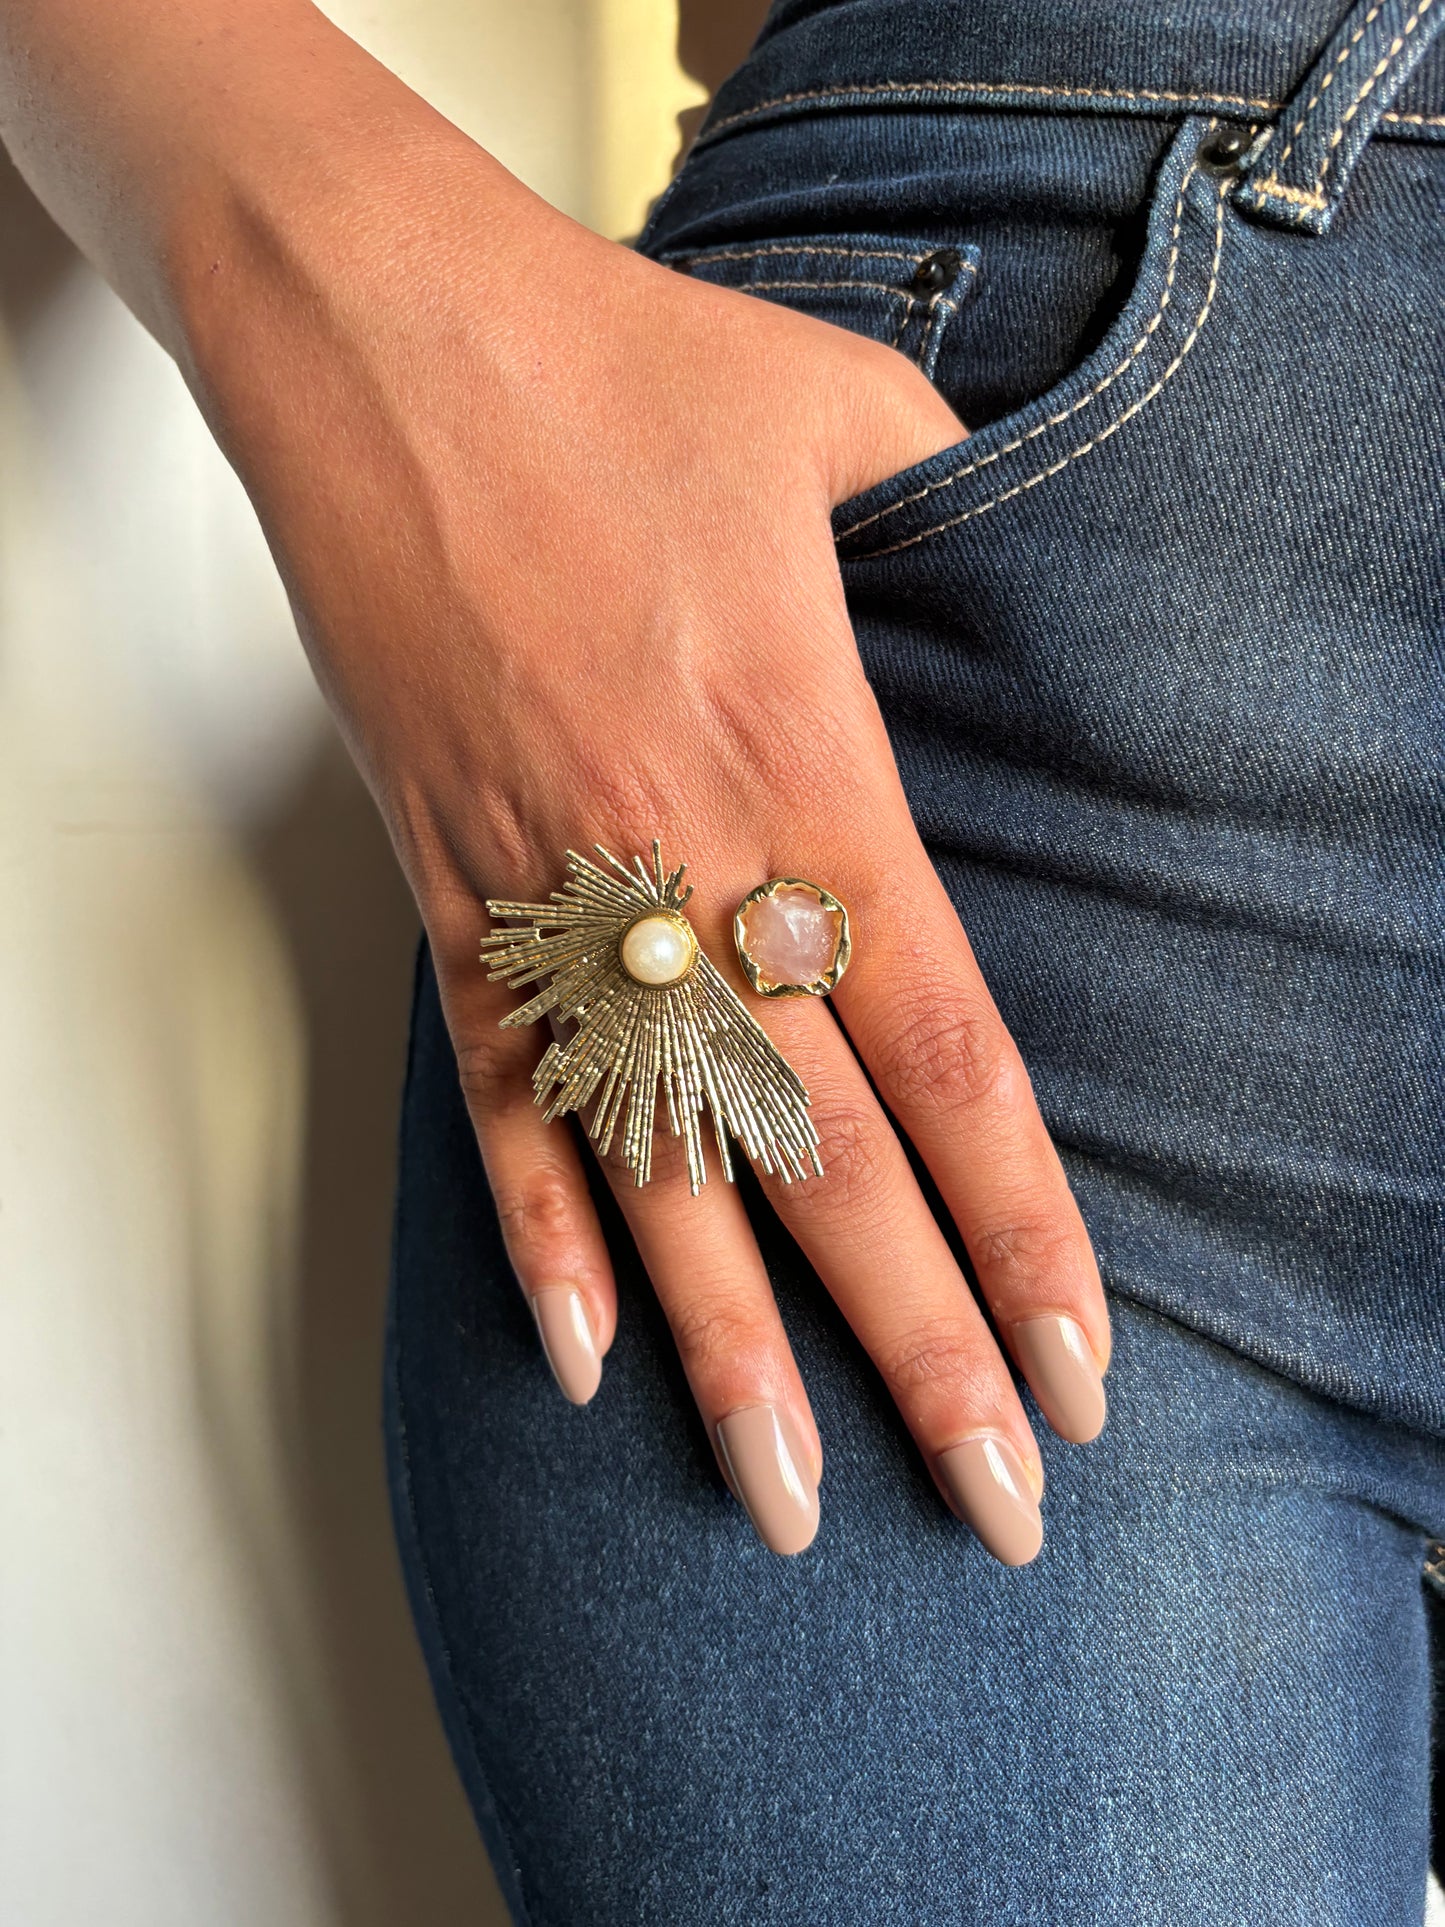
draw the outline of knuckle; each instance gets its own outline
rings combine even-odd
[[[889,1387],[900,1397],[943,1388],[970,1404],[985,1404],[994,1374],[990,1372],[985,1347],[979,1336],[952,1319],[941,1319],[935,1322],[916,1325],[887,1345],[875,1357]]]
[[[519,1078],[515,1053],[499,1047],[499,1043],[490,1040],[459,1045],[456,1051],[458,1080],[469,1111],[474,1119],[491,1117],[518,1096]]]
[[[601,754],[601,745],[594,757],[584,748],[578,752],[580,793],[588,798],[590,821],[587,830],[588,844],[595,835],[626,865],[636,853],[645,852],[658,827],[677,819],[677,799],[662,775],[635,761],[621,768]]]
[[[749,1318],[736,1301],[724,1293],[693,1290],[688,1295],[667,1304],[668,1320],[679,1352],[693,1368],[703,1373],[735,1364],[740,1357],[755,1351]]]
[[[545,1171],[534,1174],[521,1183],[506,1186],[495,1193],[494,1203],[508,1251],[533,1253],[550,1249],[570,1239],[576,1228],[577,1200],[572,1188],[558,1171]]]
[[[955,993],[932,996],[882,1045],[880,1071],[889,1096],[903,1109],[929,1108],[945,1114],[974,1109],[986,1103],[1003,1104],[1015,1097],[1023,1070],[1012,1042],[996,1014],[986,1006]]]
[[[815,1120],[819,1133],[818,1155],[824,1172],[823,1180],[796,1182],[784,1188],[774,1179],[771,1188],[774,1198],[783,1197],[795,1215],[806,1215],[822,1209],[831,1215],[873,1206],[885,1190],[885,1128],[881,1116],[870,1116],[860,1107],[830,1108]]]
[[[1066,1278],[1077,1273],[1081,1235],[1080,1230],[1059,1216],[1038,1216],[984,1229],[969,1240],[970,1255],[981,1278],[986,1277],[994,1292],[1034,1286],[1041,1278]]]

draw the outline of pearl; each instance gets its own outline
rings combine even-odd
[[[638,982],[649,986],[662,987],[677,983],[687,976],[696,960],[697,946],[689,926],[681,918],[664,913],[642,916],[627,929],[620,944],[620,960],[628,975]]]

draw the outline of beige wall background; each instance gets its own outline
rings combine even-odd
[[[313,693],[263,541],[170,364],[69,248],[0,157],[0,1500],[0,1924],[21,1927],[477,1927],[502,1918],[433,1713],[395,1568],[383,1482],[377,1406],[392,1148],[415,920],[380,829]],[[631,232],[670,170],[678,111],[702,96],[676,65],[672,0],[334,0],[332,16],[544,194],[610,234]]]

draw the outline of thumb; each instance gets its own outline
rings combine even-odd
[[[964,440],[969,431],[923,373],[899,352],[878,343],[858,342],[868,353],[859,359],[855,380],[839,383],[827,449],[831,502],[834,506]]]

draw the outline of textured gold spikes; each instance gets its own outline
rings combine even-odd
[[[491,901],[486,906],[493,921],[517,925],[482,938],[482,958],[491,978],[518,988],[550,980],[525,1003],[502,1020],[503,1027],[529,1025],[548,1015],[577,1026],[565,1042],[550,1043],[533,1076],[534,1090],[548,1120],[595,1103],[587,1130],[604,1154],[621,1132],[620,1155],[639,1187],[649,1180],[660,1087],[669,1130],[684,1141],[691,1190],[695,1195],[707,1177],[702,1131],[702,1109],[708,1109],[724,1179],[734,1177],[728,1137],[736,1137],[754,1164],[785,1181],[822,1172],[806,1087],[709,959],[699,951],[678,980],[662,984],[639,981],[623,967],[619,950],[626,933],[648,916],[679,920],[692,891],[681,887],[686,866],[664,873],[658,840],[653,840],[651,870],[637,857],[630,869],[597,844],[607,870],[574,851],[567,851],[568,880],[545,904]]]

